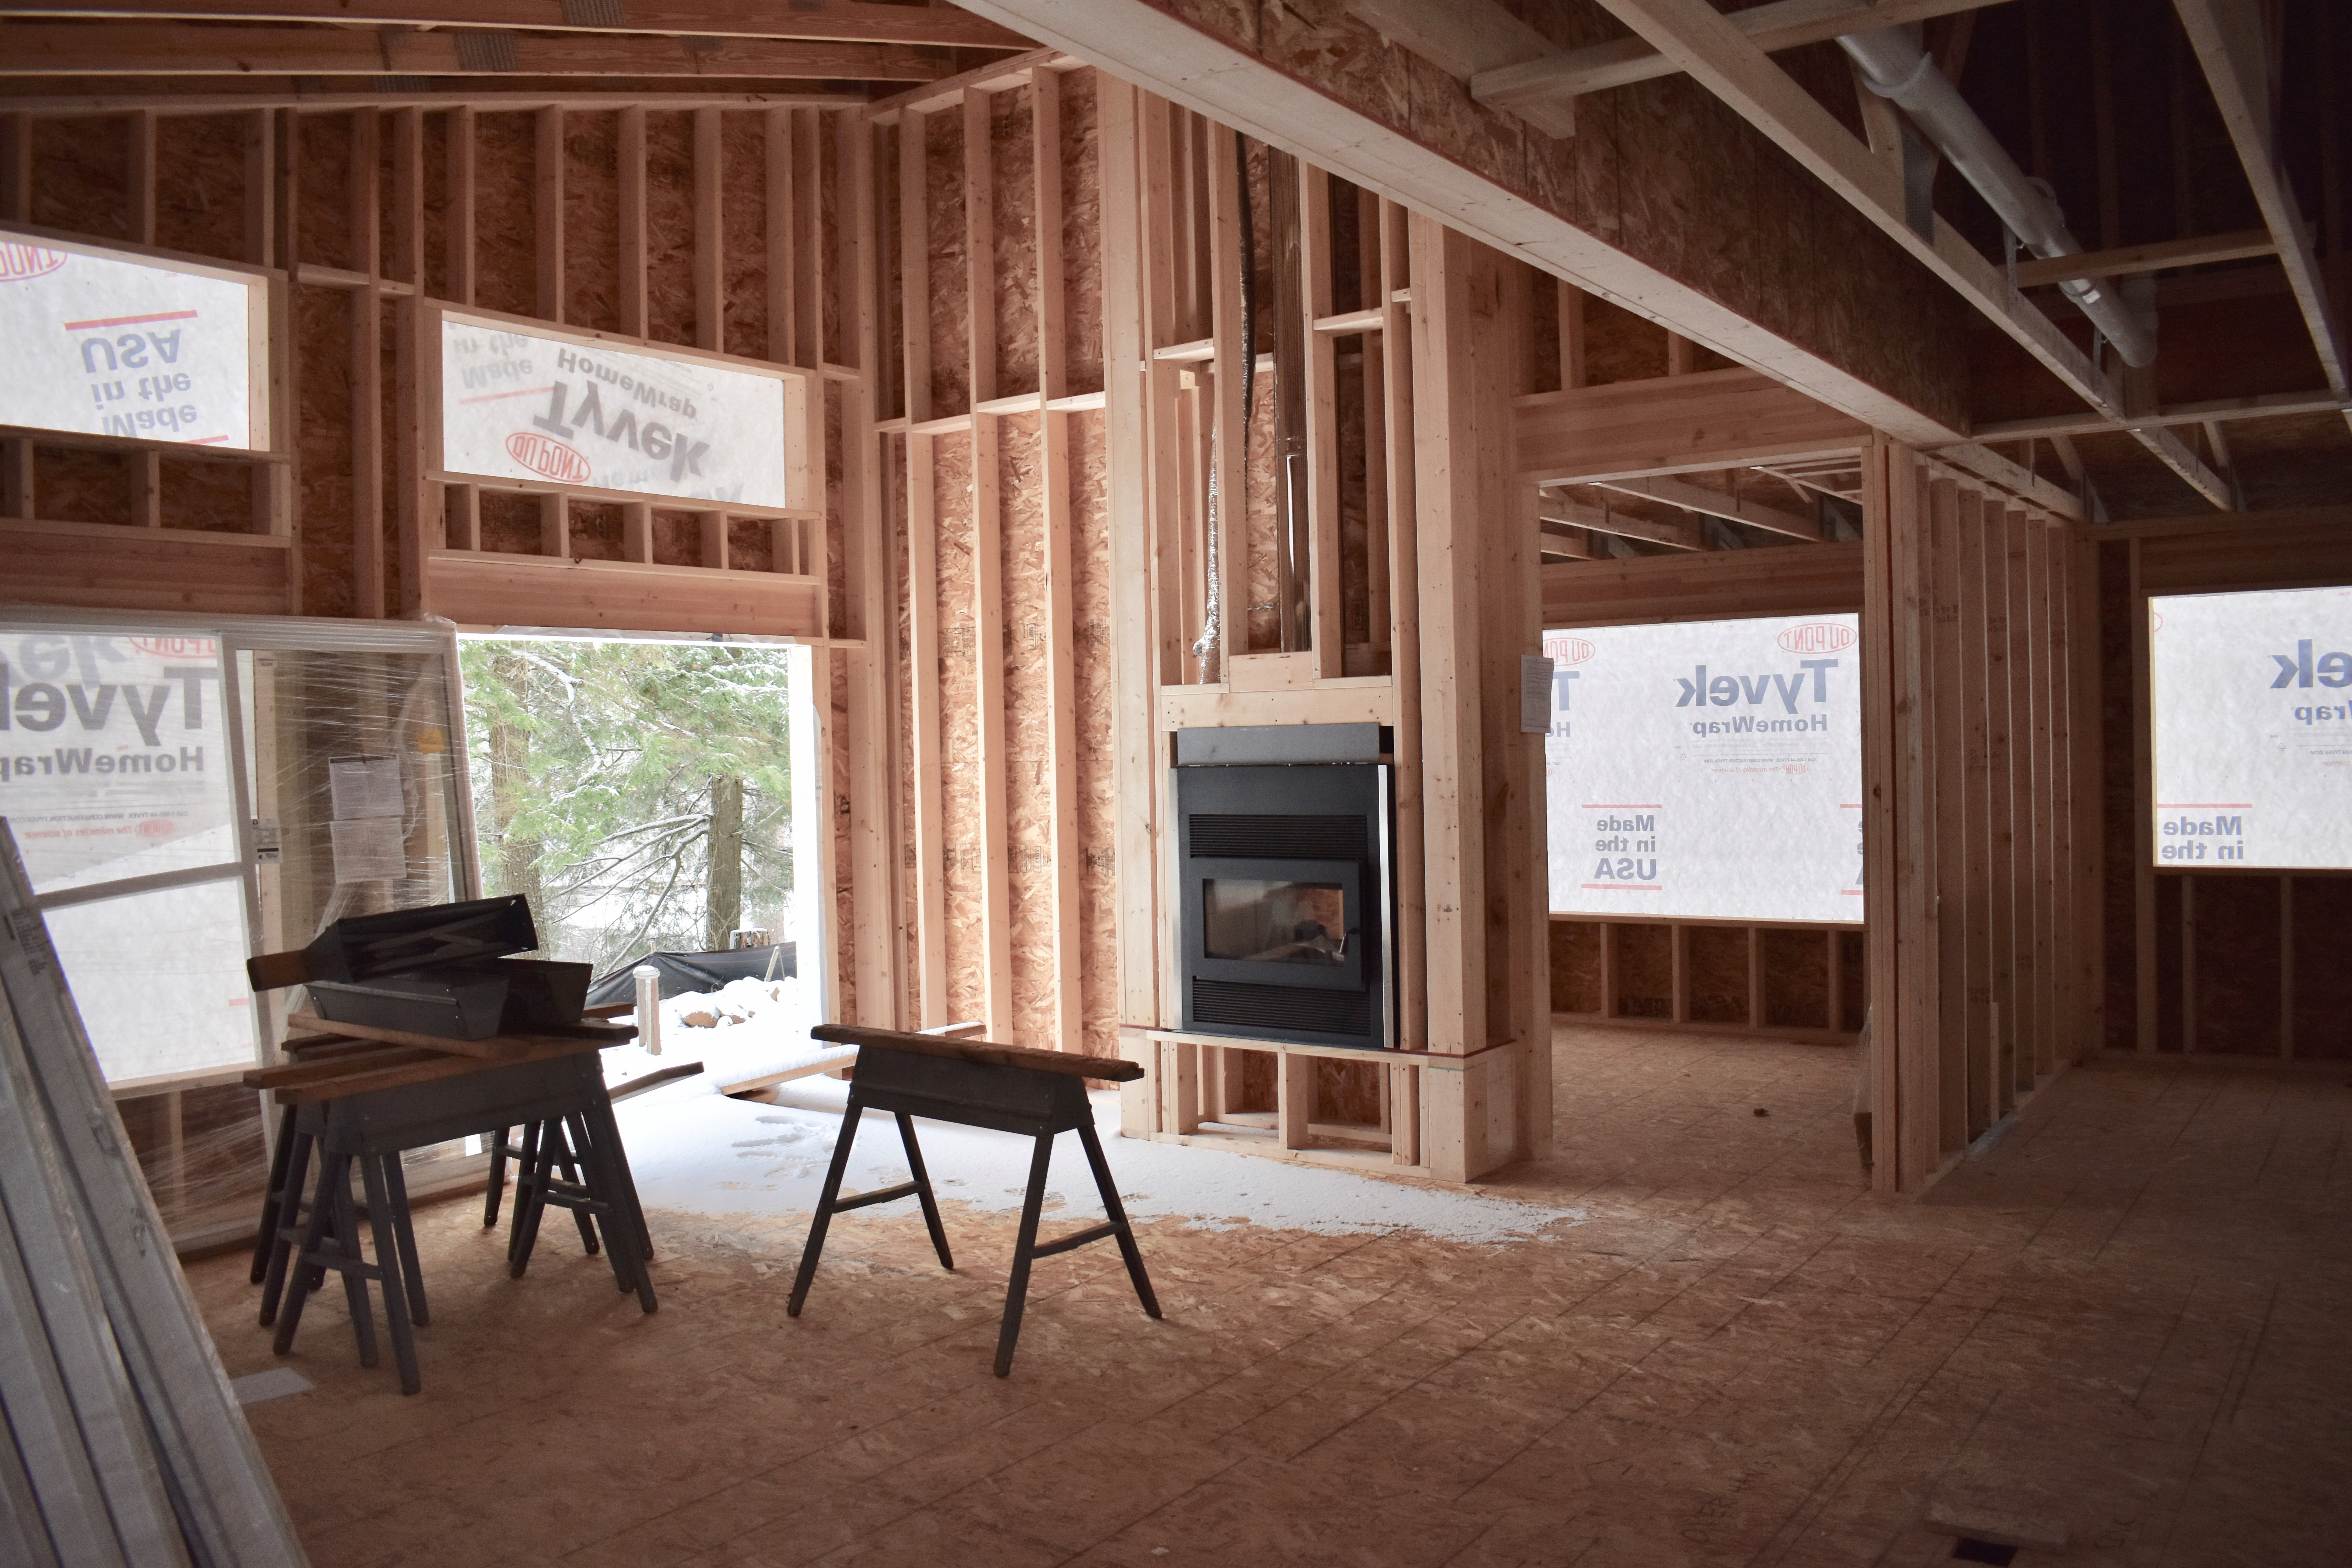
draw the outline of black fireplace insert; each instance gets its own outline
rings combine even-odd
[[[1179,746],[1176,779],[1184,1027],[1199,1033],[1381,1049],[1392,1043],[1392,791],[1386,762],[1239,762],[1183,765],[1186,755],[1332,754],[1331,737],[1292,726],[1262,745],[1234,747],[1235,737],[1265,731],[1218,731],[1223,747]],[[1355,743],[1336,750],[1378,756],[1376,726],[1314,727],[1364,731]]]

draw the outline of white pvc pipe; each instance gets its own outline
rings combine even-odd
[[[638,1030],[638,1043],[649,1054],[661,1055],[661,1016],[659,1004],[660,969],[651,965],[640,965],[632,970],[635,986],[635,1019]]]
[[[1922,47],[1912,28],[1897,27],[1841,36],[1837,41],[1860,67],[1870,90],[1900,105],[1955,169],[1979,193],[2025,247],[2043,259],[2079,254],[2084,248],[2070,232],[2054,200],[2029,178]],[[2156,332],[2112,289],[2091,279],[2077,279],[2060,285],[2130,365],[2144,366],[2157,357]]]

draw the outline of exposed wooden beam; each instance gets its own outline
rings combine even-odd
[[[1331,16],[1334,47],[1319,56],[1275,58],[1239,13],[1173,12],[1155,0],[969,0],[964,8],[989,16],[1444,223],[1788,384],[1865,425],[1924,445],[1943,445],[1966,435],[1965,363],[1940,358],[1924,375],[1892,378],[1862,346],[1861,321],[1893,320],[1893,291],[1865,285],[1871,301],[1850,324],[1827,334],[1762,296],[1727,300],[1721,287],[1688,277],[1683,239],[1665,245],[1664,226],[1644,223],[1604,231],[1546,193],[1573,188],[1573,142],[1528,149],[1547,173],[1526,179],[1477,174],[1485,130],[1475,121],[1411,121],[1398,71],[1367,49],[1373,29],[1350,16]],[[1636,138],[1618,149],[1620,177],[1639,183],[1669,158],[1664,149]],[[1776,189],[1787,174],[1775,163],[1756,175]],[[1342,57],[1362,62],[1340,74],[1330,62]],[[1941,302],[1929,302],[1936,324],[1948,319]],[[1820,261],[1818,235],[1808,240],[1811,264]],[[1871,240],[1874,264],[1893,259]]]
[[[2250,0],[2174,0],[2177,10],[2232,139],[2307,327],[2329,387],[2339,395],[2347,394],[2347,358],[2309,228],[2305,222],[2278,144],[2272,52],[2264,35],[2262,9]]]
[[[1520,478],[1548,483],[1719,469],[1727,467],[1855,454],[1869,437],[1867,426],[1754,371],[1736,368],[1533,395],[1517,399],[1517,454]]]
[[[929,81],[946,73],[947,62],[908,48],[893,46],[591,35],[535,36],[501,32],[423,32],[324,27],[188,26],[139,21],[99,27],[73,23],[14,22],[0,24],[0,74],[15,76],[170,76],[244,74],[464,76],[770,77],[791,79]]]
[[[1684,520],[1657,520],[1631,516],[1610,507],[1595,505],[1548,491],[1539,500],[1539,522],[1563,523],[1599,533],[1663,544],[1679,551],[1703,551],[1714,548],[1699,521]]]
[[[869,100],[858,93],[807,90],[622,92],[598,90],[588,81],[531,91],[446,88],[417,91],[353,90],[345,78],[342,86],[325,89],[308,85],[321,79],[307,76],[232,74],[208,78],[173,78],[174,93],[139,96],[140,106],[164,114],[209,114],[281,108],[320,111],[416,107],[489,113],[556,108],[604,112],[622,103],[649,110],[713,107],[754,109],[801,108],[818,110],[863,109]],[[53,118],[121,112],[123,101],[120,95],[51,93],[24,90],[20,81],[16,91],[0,91],[0,111]]]
[[[2127,414],[2123,390],[2049,319],[2010,287],[2004,273],[1942,220],[1932,217],[1927,234],[1912,228],[1900,171],[1876,156],[1707,0],[1601,0],[1605,8],[1673,59],[1912,254],[2021,345],[2074,394],[2120,420]],[[2218,508],[2231,505],[2231,489],[2183,441],[2161,426],[2131,431],[2153,454]]]
[[[2133,426],[2175,427],[2221,422],[2344,411],[2352,416],[2352,397],[2323,389],[2307,392],[2271,394],[2175,405],[2133,417]],[[1988,424],[1976,427],[1975,435],[1980,443],[2075,437],[2113,432],[2121,427],[2117,421],[2094,414],[2038,416]]]
[[[1598,481],[1621,493],[1644,497],[1695,512],[1791,537],[1818,542],[1822,536],[1818,520],[1700,486],[1678,478],[1661,476],[1650,478]]]
[[[950,6],[859,4],[850,0],[796,0],[769,9],[724,0],[633,0],[626,5],[568,6],[560,0],[0,0],[0,16],[94,18],[133,17],[266,21],[312,20],[354,26],[452,26],[719,37],[748,37],[978,48],[1026,49],[1032,45],[1019,34]]]
[[[1641,37],[1564,51],[1483,71],[1470,78],[1471,95],[1480,102],[1526,115],[1529,109],[1571,100],[1578,95],[1675,74],[1683,68]],[[1879,29],[1978,9],[1999,0],[1780,0],[1731,14],[1727,20],[1761,50],[1770,52],[1823,41],[1845,32]]]
[[[1632,624],[1706,616],[1853,613],[1862,608],[1864,545],[1857,542],[1825,544],[1812,549],[1778,549],[1742,552],[1689,552],[1547,566],[1542,571],[1543,620],[1548,626]]]
[[[2020,260],[2015,270],[2019,288],[2057,284],[2077,278],[2114,278],[2175,268],[2247,259],[2275,254],[2279,246],[2267,230],[2254,229],[2127,247],[2055,258]]]

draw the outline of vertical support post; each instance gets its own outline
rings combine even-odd
[[[559,323],[565,320],[565,182],[564,110],[552,106],[539,110],[534,116],[534,202],[536,282],[536,313],[544,321]]]
[[[2294,879],[2290,874],[2279,877],[2280,963],[2279,968],[2280,1054],[2283,1060],[2294,1058],[2295,963]]]
[[[1213,482],[1219,497],[1214,526],[1222,632],[1214,668],[1202,668],[1202,679],[1223,680],[1229,656],[1248,651],[1249,564],[1244,434],[1247,421],[1244,398],[1244,356],[1255,349],[1241,342],[1240,219],[1236,132],[1221,125],[1212,125],[1209,165],[1211,205],[1210,230],[1213,414],[1211,420]]]
[[[1122,1024],[1153,1026],[1160,1023],[1156,845],[1163,787],[1157,696],[1163,675],[1157,654],[1158,627],[1153,614],[1152,485],[1147,460],[1149,353],[1146,322],[1140,117],[1157,100],[1108,75],[1097,78],[1106,407],[1112,677],[1118,695],[1112,716],[1112,762],[1118,836],[1115,843],[1118,1016]]]
[[[1308,512],[1308,628],[1318,675],[1327,679],[1345,676],[1339,534],[1339,441],[1337,409],[1337,336],[1313,330],[1315,319],[1333,313],[1330,176],[1323,170],[1300,161],[1297,165],[1302,287],[1277,291],[1286,300],[1296,297],[1302,349],[1307,479],[1303,500]]]
[[[451,300],[463,304],[474,304],[476,289],[475,254],[477,143],[474,109],[468,104],[450,109],[446,126],[446,285]]]
[[[916,936],[920,1026],[929,1028],[948,1023],[942,763],[945,737],[940,686],[941,649],[937,563],[938,542],[933,436],[909,435],[906,437],[909,618],[918,904]],[[909,397],[916,395],[916,384],[909,383]]]
[[[1670,1017],[1676,1023],[1688,1023],[1691,1015],[1690,1001],[1689,927],[1680,921],[1669,923],[1670,956]]]
[[[725,258],[723,209],[721,110],[712,106],[693,110],[693,276],[697,347],[714,352],[725,352]],[[824,389],[819,385],[813,394],[821,399]]]
[[[2133,819],[2137,1051],[2152,1054],[2158,1047],[2158,980],[2157,955],[2157,915],[2152,839],[2154,823],[2150,784],[2152,740],[2148,689],[2147,602],[2141,580],[2141,551],[2138,540],[2129,541],[2127,617],[2124,632],[2129,642],[2131,659]]]
[[[1764,1027],[1767,1013],[1764,992],[1765,979],[1761,928],[1752,925],[1746,928],[1747,1014],[1748,1027],[1759,1030]]]
[[[381,110],[362,107],[352,111],[350,231],[357,269],[366,274],[367,282],[347,295],[352,320],[351,374],[354,610],[362,618],[380,618],[386,614],[383,442],[381,270],[382,258],[379,195]]]
[[[1280,1146],[1287,1150],[1301,1150],[1311,1146],[1309,1125],[1314,1110],[1316,1058],[1301,1053],[1284,1051],[1277,1056],[1277,1126]]]
[[[616,294],[617,326],[624,334],[643,338],[649,332],[647,289],[647,164],[646,110],[633,103],[618,110],[616,134],[616,234],[618,274]],[[779,226],[780,217],[772,205],[768,216],[772,237]],[[775,261],[772,248],[769,259],[772,279]],[[771,359],[781,358],[771,351]]]

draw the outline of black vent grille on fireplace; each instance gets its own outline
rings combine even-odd
[[[1369,992],[1349,992],[1219,981],[1197,976],[1192,979],[1192,1018],[1199,1023],[1357,1036],[1370,1032],[1373,995]]]
[[[1190,855],[1203,858],[1284,858],[1336,860],[1369,859],[1368,819],[1360,815],[1193,814],[1190,817]]]

